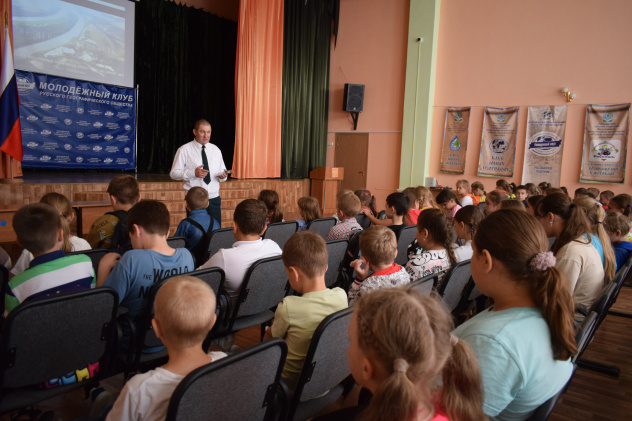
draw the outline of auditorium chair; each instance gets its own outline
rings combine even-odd
[[[423,295],[431,295],[432,291],[438,283],[438,274],[430,274],[410,283],[406,287],[411,289],[415,289],[415,290]]]
[[[467,288],[471,281],[471,276],[470,259],[453,265],[448,271],[440,283],[437,290],[446,304],[449,311],[454,312],[464,300],[466,300],[470,292]]]
[[[325,283],[328,288],[332,288],[336,286],[343,286],[348,284],[346,271],[344,270],[342,266],[347,250],[348,244],[347,240],[341,239],[343,240],[335,240],[327,242],[326,244],[328,255],[328,268],[325,277]]]
[[[185,237],[170,237],[168,238],[167,239],[167,243],[170,247],[175,248],[186,248],[187,246],[187,241]]]
[[[91,249],[73,252],[67,253],[69,255],[82,255],[82,254],[87,256],[91,259],[93,267],[95,271],[95,276],[98,270],[98,266],[102,257],[111,252],[114,251],[110,249],[99,248],[95,249]]]
[[[409,246],[416,238],[417,227],[413,225],[404,227],[401,231],[399,237],[397,241],[397,256],[394,262],[401,266],[405,266],[408,260],[407,250]]]
[[[295,221],[286,221],[284,222],[272,223],[268,225],[263,235],[262,239],[270,239],[276,242],[282,250],[287,241],[293,234],[297,232],[298,227],[298,223]]]
[[[307,226],[307,230],[312,231],[320,235],[324,239],[326,238],[331,228],[336,225],[336,219],[332,217],[328,218],[323,218],[312,220]]]
[[[220,250],[218,249],[227,248],[231,248],[236,241],[235,236],[234,238],[233,228],[223,228],[218,230],[212,231],[209,244],[209,251],[208,255],[207,260]],[[199,262],[200,265],[206,262]]]

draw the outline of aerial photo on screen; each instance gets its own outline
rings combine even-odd
[[[14,59],[16,68],[53,75],[122,85],[124,81],[125,59],[125,21],[123,17],[60,0],[13,0]],[[112,8],[99,1],[84,1],[87,6],[94,5],[103,9]]]

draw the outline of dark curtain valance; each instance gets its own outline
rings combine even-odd
[[[234,94],[234,81],[237,23],[211,14],[205,11],[163,0],[143,0],[136,7],[135,68],[136,82],[139,86],[137,167],[139,172],[168,173],[176,150],[179,146],[193,139],[192,129],[193,122],[200,118],[207,118],[213,126],[211,141],[221,148],[227,168],[231,168],[234,149],[235,115]]]

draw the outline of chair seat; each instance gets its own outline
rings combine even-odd
[[[340,384],[332,389],[330,389],[328,393],[321,397],[305,401],[301,401],[296,410],[293,420],[296,421],[302,421],[311,418],[333,405],[342,394],[344,390],[344,386]]]
[[[265,310],[263,312],[248,316],[240,317],[235,320],[232,330],[233,332],[245,329],[251,327],[256,326],[273,319],[275,314],[270,310]]]

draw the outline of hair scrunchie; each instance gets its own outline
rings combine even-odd
[[[545,252],[541,252],[536,254],[531,260],[529,264],[530,269],[536,271],[544,271],[551,267],[555,266],[556,262],[556,259],[553,253],[549,251]]]
[[[399,372],[406,373],[409,365],[408,364],[405,359],[399,358],[394,360],[393,365],[393,371],[395,372]]]
[[[457,336],[451,333],[450,336],[450,341],[452,346],[454,347],[458,343],[459,339]]]

